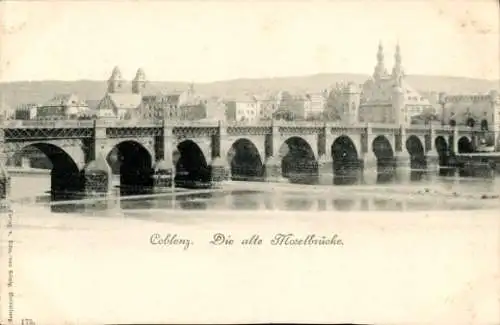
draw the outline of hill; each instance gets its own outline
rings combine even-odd
[[[221,97],[231,97],[245,92],[256,93],[271,91],[287,90],[293,93],[309,91],[319,91],[343,80],[352,81],[359,84],[364,82],[369,76],[360,74],[320,74],[305,76],[271,78],[261,79],[240,79],[220,81],[205,83],[198,83],[194,85],[196,91],[206,95]],[[18,82],[0,83],[0,89],[3,93],[5,102],[11,107],[15,107],[21,103],[42,103],[50,99],[57,93],[75,93],[85,99],[101,99],[106,89],[106,81],[87,80],[67,81],[56,81],[48,80],[30,82],[26,81]],[[493,89],[499,89],[499,81],[458,77],[414,75],[408,75],[407,80],[413,87],[423,93],[430,91],[456,93],[483,92]],[[183,90],[187,88],[189,84],[185,82],[151,81],[148,86],[149,92]]]

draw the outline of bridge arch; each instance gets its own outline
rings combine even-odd
[[[457,148],[458,146],[458,153],[471,153],[475,150],[473,150],[473,145],[471,139],[467,136],[463,136],[458,139]]]
[[[339,184],[348,184],[356,181],[361,167],[357,147],[350,137],[346,135],[341,135],[335,139],[331,146],[331,155],[333,162],[334,183]]]
[[[385,135],[379,135],[373,139],[372,144],[372,150],[377,159],[377,166],[378,172],[385,173],[387,170],[391,170],[394,166],[394,150],[390,142]]]
[[[419,137],[414,135],[412,135],[407,138],[405,145],[407,150],[410,155],[410,164],[411,169],[426,169],[426,162],[424,145]]]
[[[71,148],[65,148],[49,142],[33,142],[35,143],[30,143],[23,147],[18,152],[22,153],[29,150],[31,148],[35,148],[42,153],[49,159],[52,166],[50,174],[51,180],[51,199],[55,201],[60,200],[65,200],[78,198],[83,189],[83,180],[81,170],[84,160],[84,151],[80,148],[73,148],[73,150],[67,150]]]
[[[124,140],[115,145],[110,151],[107,156],[106,159],[112,170],[113,174],[120,174],[120,191],[122,195],[137,194],[144,194],[151,190],[153,185],[152,172],[153,159],[149,150],[142,144],[133,140]]]
[[[179,157],[176,163],[176,170],[175,181],[180,186],[191,187],[197,184],[208,184],[211,179],[211,175],[207,160],[202,150],[198,144],[192,140],[184,140],[177,145],[177,149],[179,153]]]
[[[294,136],[287,139],[282,145],[279,151],[282,155],[282,176],[293,182],[310,182],[315,180],[318,175],[318,163],[316,159],[315,153],[310,143],[302,137]]]
[[[262,179],[264,170],[263,165],[263,158],[260,154],[256,145],[249,138],[240,138],[232,144],[228,154],[228,160],[231,170],[231,176],[232,180],[249,180]]]
[[[446,166],[447,164],[448,156],[449,152],[449,148],[448,144],[446,140],[443,136],[437,136],[434,141],[434,145],[438,154],[440,167],[441,166]]]

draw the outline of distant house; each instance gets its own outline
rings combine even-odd
[[[252,96],[257,100],[257,109],[259,117],[259,120],[267,120],[271,119],[274,114],[279,108],[280,99],[278,96],[281,92],[277,93],[270,93],[259,95]]]
[[[34,103],[30,103],[26,104],[20,104],[15,110],[13,118],[17,120],[32,120],[36,118],[37,117],[38,105]]]
[[[180,93],[170,93],[168,94],[148,95],[142,97],[142,115],[144,118],[148,118],[169,119],[174,120],[178,119],[180,114],[179,109],[179,99]]]
[[[254,121],[260,119],[260,115],[258,109],[258,103],[255,97],[250,95],[242,95],[230,99],[225,101],[226,109],[226,120],[231,121],[241,121],[239,122],[248,121]]]
[[[326,90],[318,93],[308,93],[304,96],[303,103],[303,111],[301,117],[305,119],[320,119],[324,115],[327,103],[328,96],[328,92]]]
[[[85,101],[80,99],[76,94],[69,93],[71,94],[60,94],[56,95],[51,99],[47,102],[39,106],[37,110],[37,118],[42,119],[60,119],[67,118],[71,119],[75,118],[75,119],[82,115],[87,113],[89,107]]]
[[[204,119],[211,120],[218,120],[216,121],[224,120],[227,107],[226,106],[222,99],[216,98],[210,98],[205,101],[204,108],[204,115],[205,115]]]

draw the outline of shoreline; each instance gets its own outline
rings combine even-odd
[[[18,176],[21,175],[50,175],[52,170],[46,169],[20,167],[15,167],[9,166],[5,168],[7,169],[6,170],[9,174]]]

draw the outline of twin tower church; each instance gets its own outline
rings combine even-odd
[[[405,74],[402,62],[401,50],[399,44],[396,47],[394,57],[394,65],[390,74],[385,65],[385,59],[383,46],[380,42],[376,56],[376,63],[372,77],[365,81],[360,90],[359,101],[353,101],[351,108],[353,112],[358,114],[357,119],[360,122],[387,123],[394,123],[402,125],[411,124],[413,117],[418,116],[424,113],[434,113],[436,110],[436,106],[410,86],[405,79]]]

